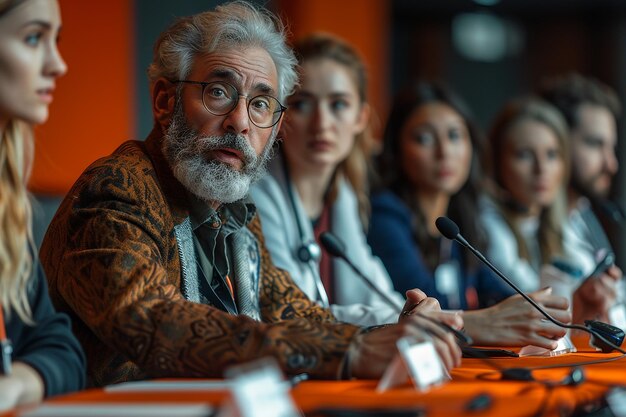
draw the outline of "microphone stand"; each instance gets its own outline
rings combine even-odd
[[[436,226],[443,236],[449,239],[454,240],[471,251],[478,259],[484,263],[494,272],[536,309],[548,320],[558,326],[565,328],[583,331],[598,339],[603,343],[599,343],[592,338],[591,343],[606,353],[614,349],[626,355],[626,351],[620,347],[624,337],[624,332],[616,327],[605,323],[593,320],[588,320],[585,322],[586,326],[575,324],[567,324],[555,319],[536,302],[512,282],[479,251],[470,244],[459,232],[458,226],[453,221],[446,217],[439,217],[436,222]],[[607,339],[606,336],[614,339],[616,343]]]

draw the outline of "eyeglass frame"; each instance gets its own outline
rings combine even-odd
[[[208,82],[189,80],[170,80],[171,83],[179,83],[200,85],[202,86],[201,95],[203,106],[209,113],[215,116],[225,116],[232,112],[237,106],[240,97],[245,97],[247,102],[246,109],[249,120],[256,126],[262,129],[266,129],[274,127],[282,118],[284,113],[288,108],[283,105],[277,98],[266,94],[260,94],[248,99],[248,95],[240,94],[238,89],[230,83],[223,81],[212,81]],[[230,87],[237,92],[238,98],[237,100],[233,101],[233,107],[225,113],[217,114],[210,110],[205,103],[204,96],[204,92],[207,86],[214,83],[218,83],[226,85]],[[249,106],[252,101],[259,97],[269,97],[275,99],[279,106],[280,115],[275,122],[268,126],[260,126],[254,121],[250,115]]]

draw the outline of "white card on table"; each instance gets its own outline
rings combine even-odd
[[[377,391],[384,391],[395,386],[403,384],[409,376],[415,387],[421,391],[426,391],[433,386],[442,384],[449,377],[442,362],[435,349],[432,341],[415,342],[415,340],[408,338],[402,338],[397,341],[397,345],[399,352],[399,356],[394,359],[386,370],[377,388]]]
[[[282,373],[274,360],[268,358],[231,368],[226,371],[226,375],[232,383],[231,388],[234,404],[223,409],[218,416],[223,417],[234,415],[241,417],[298,417],[302,416],[297,410],[289,393],[290,386],[285,380]]]

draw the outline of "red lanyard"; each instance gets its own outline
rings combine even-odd
[[[0,305],[0,342],[3,341],[7,340],[4,318],[4,313],[3,308],[1,303]]]
[[[11,342],[7,338],[4,319],[4,313],[2,308],[2,304],[0,304],[0,375],[10,375],[12,367],[12,347]]]

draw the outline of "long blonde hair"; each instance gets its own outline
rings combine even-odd
[[[32,129],[29,125],[22,121],[14,119],[7,124],[0,138],[0,301],[7,315],[12,309],[25,322],[30,323],[32,315],[27,296],[27,289],[32,268],[33,259],[31,223],[31,206],[26,186],[26,182],[30,168],[33,152]]]
[[[28,300],[28,286],[33,264],[34,249],[31,224],[31,206],[26,185],[33,159],[33,140],[32,127],[19,119],[10,119],[0,132],[0,303],[7,317],[13,311],[26,323],[32,323],[32,313]],[[10,11],[24,0],[0,0],[0,18]]]
[[[530,254],[528,249],[515,220],[520,211],[525,210],[511,199],[503,184],[502,173],[502,154],[507,135],[512,126],[522,120],[530,120],[538,122],[550,129],[557,136],[559,147],[559,154],[564,164],[564,173],[560,190],[555,201],[549,206],[542,209],[539,218],[539,226],[538,237],[542,263],[549,263],[553,257],[562,255],[563,249],[563,219],[566,218],[565,188],[568,181],[569,165],[569,156],[568,129],[564,118],[555,107],[541,99],[532,96],[513,100],[506,104],[497,116],[489,136],[484,163],[491,178],[496,183],[490,190],[501,208],[505,220],[509,225],[517,241],[519,257],[529,260]]]

